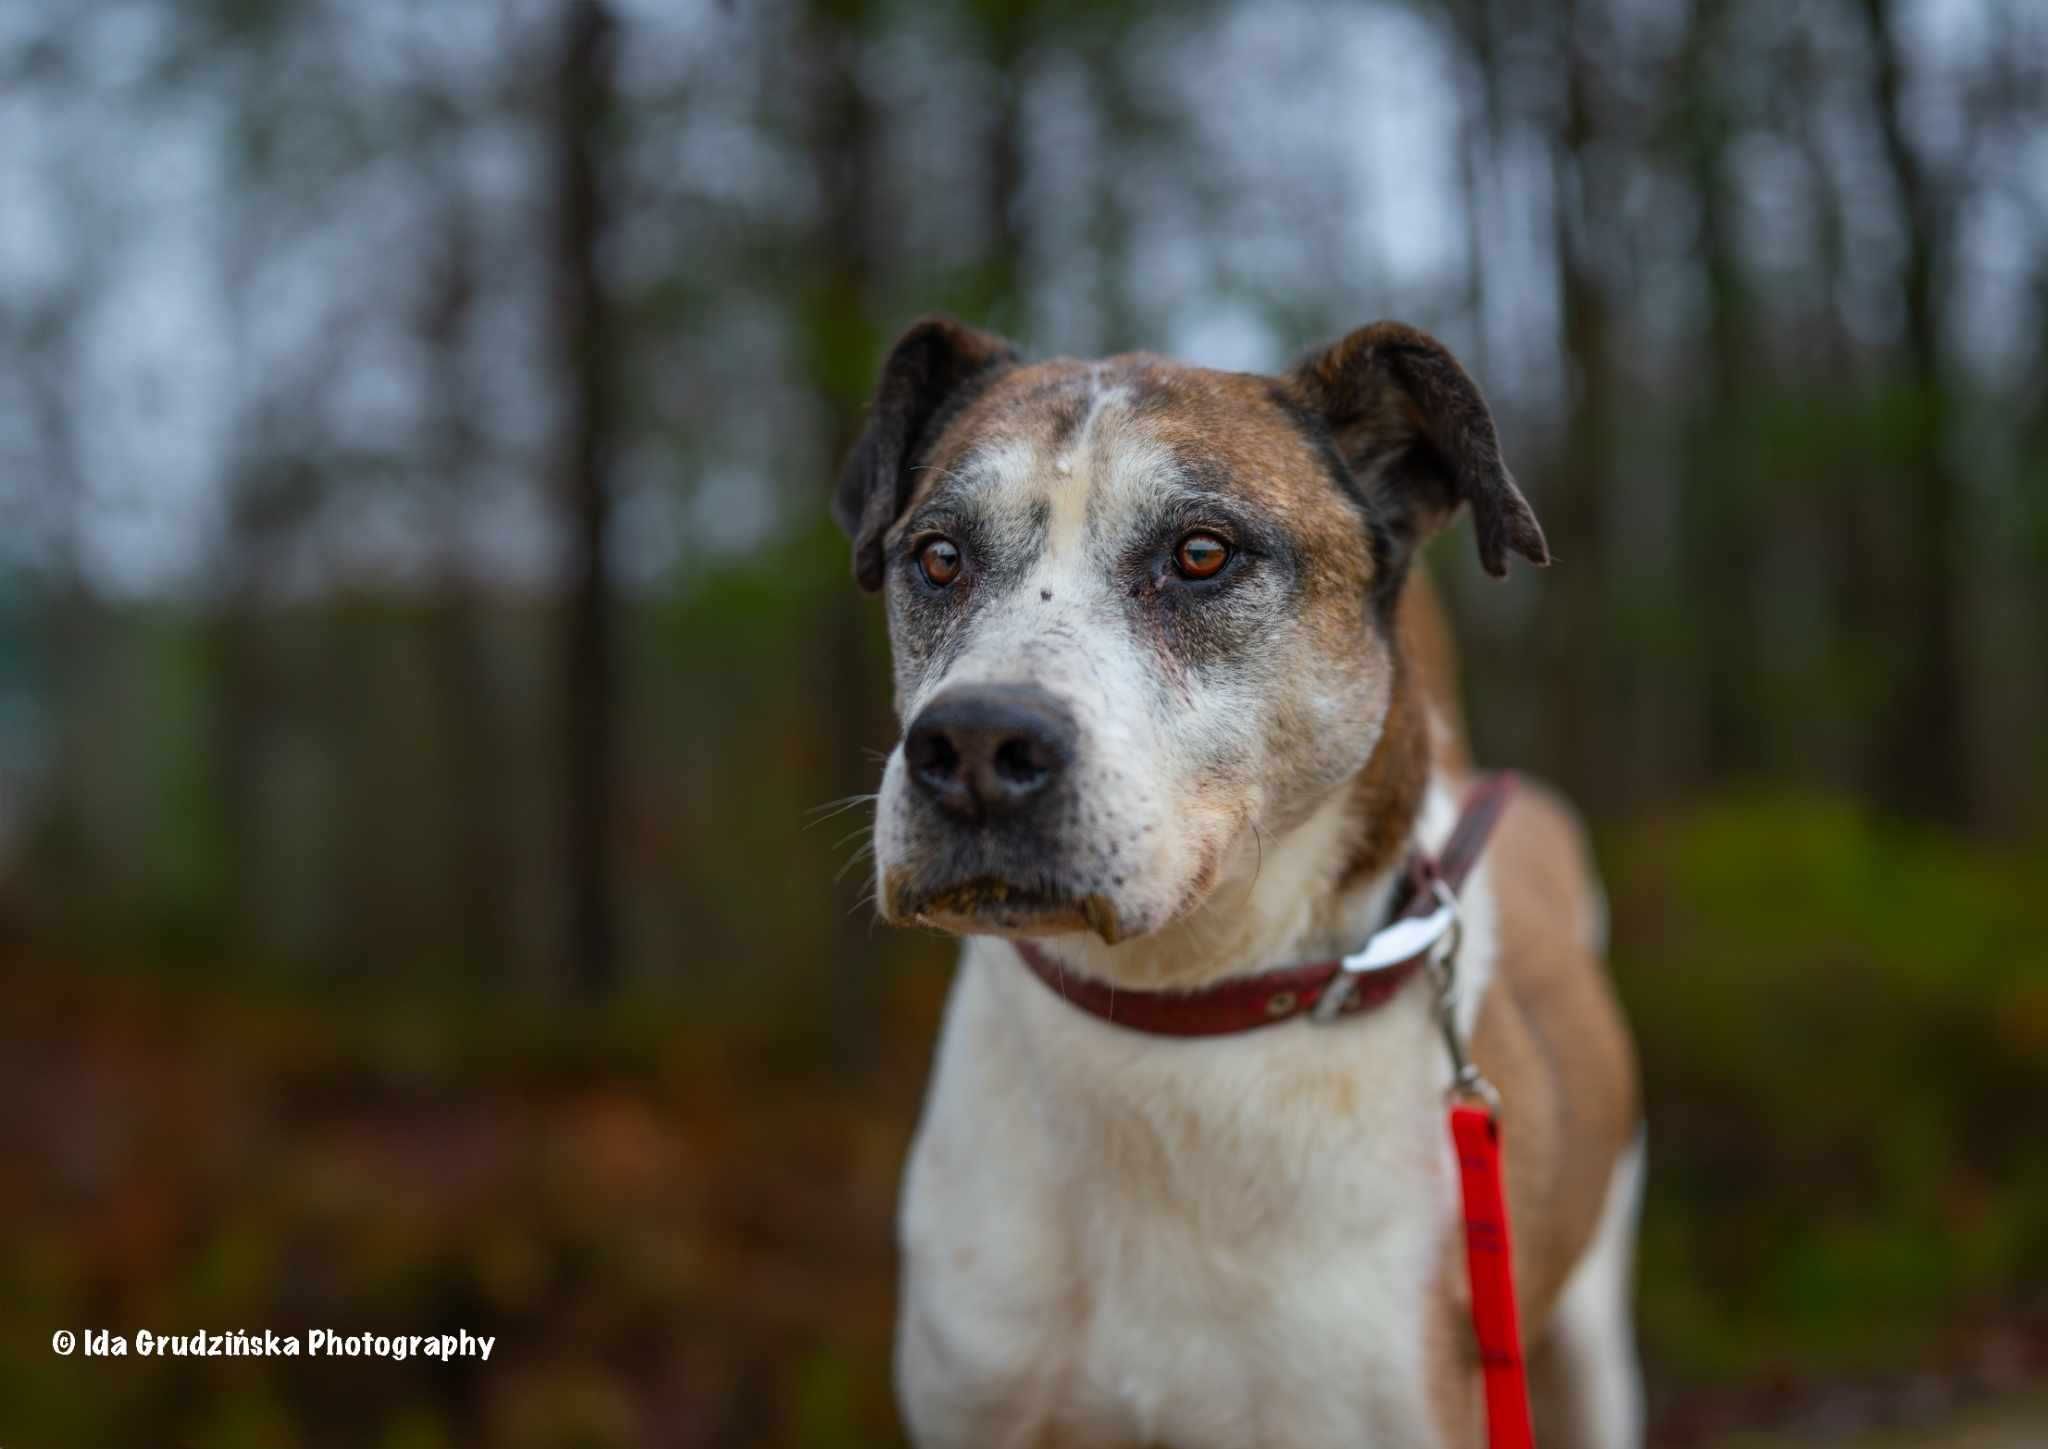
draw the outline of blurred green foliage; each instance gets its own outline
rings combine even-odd
[[[1791,1364],[1846,1370],[1906,1364],[1960,1320],[2048,1285],[2048,1154],[2040,1149],[2048,1111],[2048,937],[2040,928],[2048,852],[1974,844],[1884,823],[1843,802],[1760,794],[1621,833],[1610,840],[1618,983],[1639,1037],[1652,1116],[1650,1202],[1642,1245],[1644,1331],[1660,1353],[1698,1373],[1739,1376]]]

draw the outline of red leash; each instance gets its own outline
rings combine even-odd
[[[1513,1281],[1508,1214],[1503,1191],[1498,1124],[1493,1109],[1483,1102],[1455,1101],[1450,1111],[1450,1125],[1459,1161],[1467,1264],[1472,1300],[1472,1319],[1482,1364],[1490,1449],[1533,1449],[1534,1443]]]
[[[1432,965],[1432,976],[1437,992],[1439,1025],[1454,1069],[1449,1124],[1458,1163],[1472,1321],[1483,1374],[1489,1449],[1535,1449],[1513,1276],[1512,1247],[1501,1154],[1497,1093],[1470,1060],[1456,1014],[1456,937]],[[1462,815],[1439,860],[1439,871],[1452,890],[1462,885],[1512,792],[1515,777],[1503,773],[1481,781],[1468,796]]]
[[[1436,857],[1413,855],[1386,927],[1349,958],[1281,967],[1190,991],[1120,991],[1091,978],[1075,977],[1027,940],[1013,943],[1032,973],[1074,1007],[1125,1029],[1183,1038],[1231,1034],[1304,1017],[1323,1023],[1373,1009],[1391,999],[1419,970],[1427,969],[1437,994],[1438,1023],[1454,1068],[1449,1124],[1458,1162],[1473,1326],[1483,1372],[1490,1449],[1534,1449],[1524,1361],[1519,1334],[1495,1095],[1469,1059],[1456,1015],[1457,893],[1473,869],[1515,786],[1512,773],[1484,776],[1469,790],[1450,836]]]

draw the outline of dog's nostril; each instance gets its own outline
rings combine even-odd
[[[940,779],[953,777],[958,771],[960,760],[958,751],[944,733],[934,730],[914,732],[906,742],[906,755],[912,768],[921,775]]]
[[[1055,765],[1051,750],[1042,742],[1025,737],[1016,737],[1003,741],[994,752],[992,766],[997,777],[1015,786],[1035,787],[1044,783]]]

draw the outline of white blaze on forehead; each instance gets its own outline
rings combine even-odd
[[[1105,381],[1103,365],[1094,364],[1085,376],[1082,419],[1056,447],[1042,437],[1012,435],[981,444],[958,476],[968,495],[982,501],[1003,545],[1028,547],[1042,566],[1055,560],[1064,572],[1086,557],[1090,534],[1113,534],[1137,513],[1141,504],[1172,484],[1177,476],[1175,458],[1131,421],[1132,388],[1122,381]],[[1028,542],[1017,533],[1027,518],[1034,524]]]
[[[1088,411],[1069,444],[1054,456],[1050,489],[1050,515],[1045,549],[1050,556],[1065,553],[1082,538],[1086,527],[1089,500],[1097,470],[1095,451],[1098,424],[1106,407],[1123,401],[1128,394],[1122,387],[1102,388],[1099,363],[1090,368]]]
[[[1125,383],[1104,384],[1100,364],[1090,369],[1087,412],[1067,443],[1048,460],[1039,460],[1027,487],[1050,504],[1044,553],[1048,559],[1079,560],[1090,531],[1113,534],[1137,514],[1138,505],[1169,485],[1176,476],[1175,461],[1169,452],[1132,423],[1129,410],[1135,396]]]

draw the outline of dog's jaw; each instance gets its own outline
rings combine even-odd
[[[1048,895],[1019,888],[1000,878],[981,877],[923,892],[906,871],[886,873],[879,897],[884,919],[894,924],[912,924],[960,935],[988,934],[1012,938],[1059,938],[1084,930],[1110,946],[1123,938],[1115,903],[1099,891],[1079,896]]]
[[[1341,868],[1359,834],[1353,791],[1333,793],[1307,820],[1275,837],[1247,828],[1222,852],[1211,887],[1168,922],[1143,934],[1110,941],[1097,934],[1069,933],[1040,942],[1042,949],[1069,970],[1135,989],[1193,989],[1228,976],[1353,949],[1384,911],[1394,875],[1384,870],[1346,890],[1340,884]]]

